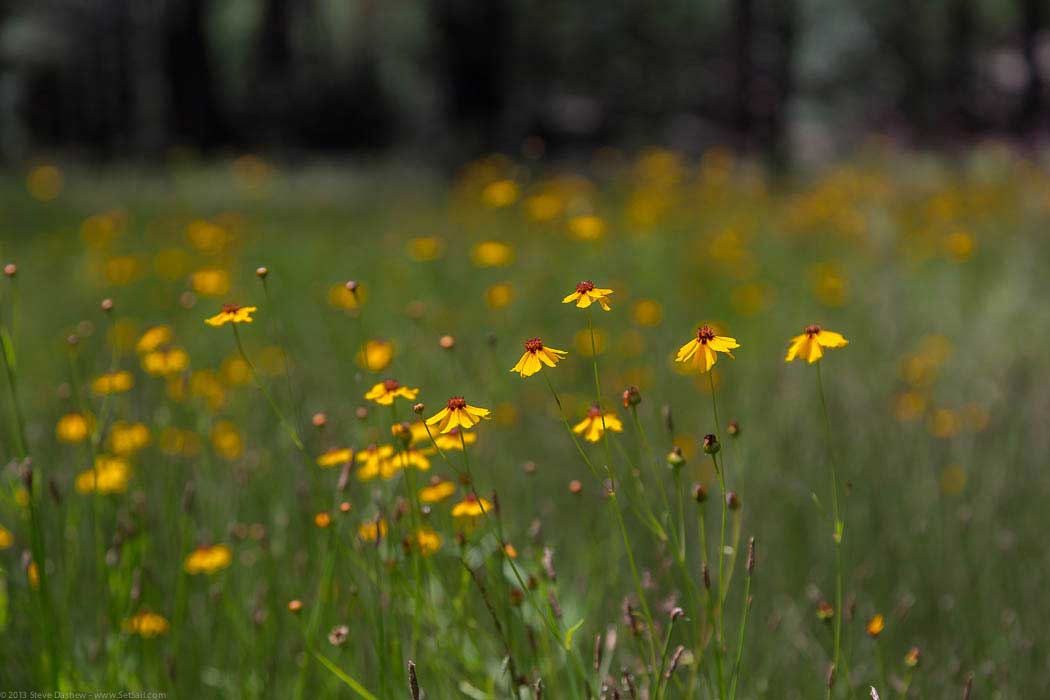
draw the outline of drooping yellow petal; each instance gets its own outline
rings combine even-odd
[[[604,418],[605,428],[615,432],[622,432],[623,427],[622,422],[615,414],[609,413],[605,413]]]
[[[685,362],[692,358],[700,345],[698,341],[694,338],[680,348],[677,354],[676,359],[677,362]]]
[[[801,356],[801,351],[808,337],[806,333],[793,338],[785,357],[785,362],[791,362],[797,357]]]
[[[723,352],[732,356],[730,351],[740,347],[735,338],[720,336],[716,336],[707,343],[714,351]]]
[[[840,333],[825,330],[821,330],[816,336],[816,342],[825,347],[836,348],[843,347],[849,343]]]
[[[591,422],[591,418],[586,418],[573,426],[573,432],[578,434],[582,433],[587,430]]]
[[[823,350],[819,342],[818,342],[813,338],[807,338],[805,351],[808,363],[813,363],[819,360],[823,355]]]
[[[426,420],[426,425],[435,425],[441,422],[449,414],[449,410],[446,406],[436,414]]]
[[[580,298],[581,294],[578,292],[574,292],[563,298],[563,303],[570,303]]]
[[[531,353],[525,352],[521,357],[514,367],[512,367],[510,371],[514,373],[519,373],[522,377],[527,376],[524,372],[525,364],[527,360]]]

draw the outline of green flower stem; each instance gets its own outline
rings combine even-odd
[[[271,408],[281,423],[282,427],[292,440],[298,450],[306,457],[306,451],[303,443],[295,428],[288,421],[278,406],[273,397],[259,376],[255,367],[248,357],[243,347],[237,324],[233,322],[232,326],[237,348],[242,358],[249,368],[255,383],[270,404]]]
[[[843,562],[842,545],[844,524],[839,506],[839,486],[838,473],[832,445],[832,434],[822,378],[820,362],[816,363],[817,388],[820,399],[825,429],[827,453],[830,470],[834,524],[833,541],[835,546],[836,586],[836,597],[834,621],[833,652],[832,665],[836,672],[835,677],[840,663],[843,609]],[[826,697],[831,699],[834,683],[834,679],[827,689]]]

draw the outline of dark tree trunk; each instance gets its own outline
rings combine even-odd
[[[1036,52],[1038,35],[1046,23],[1050,13],[1045,0],[1021,0],[1021,29],[1022,51],[1028,71],[1028,79],[1023,92],[1020,106],[1015,123],[1015,131],[1026,132],[1043,127],[1050,127],[1050,117],[1045,112],[1046,108],[1043,82],[1041,78]]]
[[[206,29],[207,0],[173,0],[170,6],[164,48],[164,68],[170,92],[171,120],[171,134],[175,142],[192,144],[207,150],[213,148],[224,142],[227,132],[217,96]]]
[[[949,49],[950,57],[945,84],[946,111],[952,126],[959,131],[964,133],[971,132],[980,126],[977,122],[977,114],[974,107],[976,20],[972,0],[952,0],[949,21],[950,32]]]
[[[738,147],[744,152],[752,146],[752,132],[754,125],[752,106],[752,90],[755,70],[753,52],[753,46],[756,21],[754,0],[735,0],[733,7],[732,28],[734,59],[733,117],[733,127],[738,139]]]

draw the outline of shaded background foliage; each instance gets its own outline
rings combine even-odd
[[[289,154],[321,150],[347,152],[395,151],[452,163],[491,150],[517,151],[523,144],[560,154],[608,143],[663,143],[691,153],[720,142],[762,154],[777,162],[834,155],[862,132],[876,131],[939,146],[991,134],[1037,139],[1049,129],[1050,9],[1043,0],[908,0],[886,3],[869,0],[741,0],[645,3],[437,0],[428,3],[316,0],[160,0],[152,3],[127,0],[12,0],[0,6],[0,123],[4,157],[21,158],[43,149],[69,149],[92,156],[153,158],[185,148],[200,152],[254,148]]]

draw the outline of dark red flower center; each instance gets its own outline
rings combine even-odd
[[[456,396],[449,399],[447,403],[447,408],[450,410],[459,410],[465,408],[467,404],[466,399],[460,396]]]
[[[820,333],[822,329],[819,325],[815,325],[806,326],[805,333],[811,337]]]
[[[596,287],[592,281],[580,281],[576,286],[576,293],[584,294],[591,291]]]
[[[697,339],[699,343],[704,344],[715,338],[714,330],[706,324],[698,328],[697,335]]]
[[[540,338],[530,338],[525,343],[525,347],[526,351],[531,353],[535,353],[543,349],[543,344]]]
[[[601,409],[597,404],[593,404],[588,411],[588,418],[598,418],[601,414]]]
[[[472,493],[468,493],[465,498],[466,502],[473,503],[477,501],[477,497]]]
[[[402,385],[396,380],[392,379],[388,379],[383,382],[383,387],[388,393],[397,389]]]
[[[227,303],[222,305],[221,312],[231,314],[235,313],[242,308],[240,305],[233,303]]]

